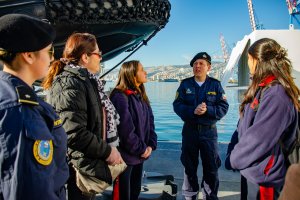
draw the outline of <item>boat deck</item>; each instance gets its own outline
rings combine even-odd
[[[144,163],[145,176],[143,179],[142,191],[139,199],[156,199],[161,195],[164,184],[164,181],[159,180],[153,181],[155,179],[147,179],[147,175],[152,176],[153,174],[174,175],[174,181],[177,185],[178,192],[177,195],[177,199],[180,200],[182,199],[181,188],[183,180],[183,167],[180,160],[181,148],[181,143],[171,142],[159,142],[157,150],[153,152],[151,158]],[[240,174],[236,172],[229,171],[224,168],[224,162],[227,148],[227,144],[219,143],[219,153],[222,161],[222,165],[219,170],[219,176],[220,182],[219,193],[218,195],[220,200],[236,200],[240,199]],[[109,188],[105,195],[97,197],[97,200],[104,199],[110,199],[109,196],[111,193],[111,188]],[[202,165],[200,160],[198,171],[199,183],[201,183],[202,177]],[[199,199],[203,199],[201,192],[199,195]]]

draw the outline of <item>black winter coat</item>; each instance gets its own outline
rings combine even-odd
[[[47,100],[54,108],[59,115],[63,122],[63,126],[68,136],[68,155],[70,164],[72,164],[84,174],[97,177],[111,184],[111,174],[105,161],[111,152],[111,147],[106,142],[102,140],[103,120],[102,108],[97,88],[97,84],[95,80],[89,78],[88,71],[83,68],[72,68],[68,66],[65,66],[64,71],[55,77],[51,88],[47,96]]]

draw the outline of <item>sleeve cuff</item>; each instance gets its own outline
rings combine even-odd
[[[108,144],[107,147],[104,153],[104,159],[107,159],[111,153],[112,149]]]
[[[211,117],[215,117],[216,115],[215,110],[213,106],[207,106],[207,115]]]

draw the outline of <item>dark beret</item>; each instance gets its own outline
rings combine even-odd
[[[205,52],[201,52],[197,54],[196,54],[192,60],[190,62],[190,66],[193,67],[194,62],[198,59],[203,59],[210,63],[211,65],[211,57]]]
[[[13,53],[24,52],[32,52],[40,50],[44,48],[53,42],[56,36],[54,28],[48,23],[36,18],[31,17],[27,15],[21,14],[8,14],[0,17],[0,48],[4,49],[9,52],[15,52]]]

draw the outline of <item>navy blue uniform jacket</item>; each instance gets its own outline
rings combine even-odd
[[[211,77],[207,76],[206,80],[200,87],[195,80],[193,76],[182,81],[177,91],[175,99],[173,103],[173,107],[176,114],[181,117],[184,122],[189,122],[204,125],[213,125],[227,113],[229,105],[224,94],[225,93],[219,81]],[[194,114],[194,111],[200,103],[205,102],[207,106],[207,112],[201,116]]]
[[[0,199],[11,200],[30,200],[61,200],[66,199],[64,185],[68,179],[69,173],[68,166],[66,161],[67,143],[67,139],[66,134],[61,125],[61,121],[55,113],[50,105],[38,98],[32,89],[25,82],[14,76],[4,72],[0,72],[0,167],[1,172],[0,177]]]

